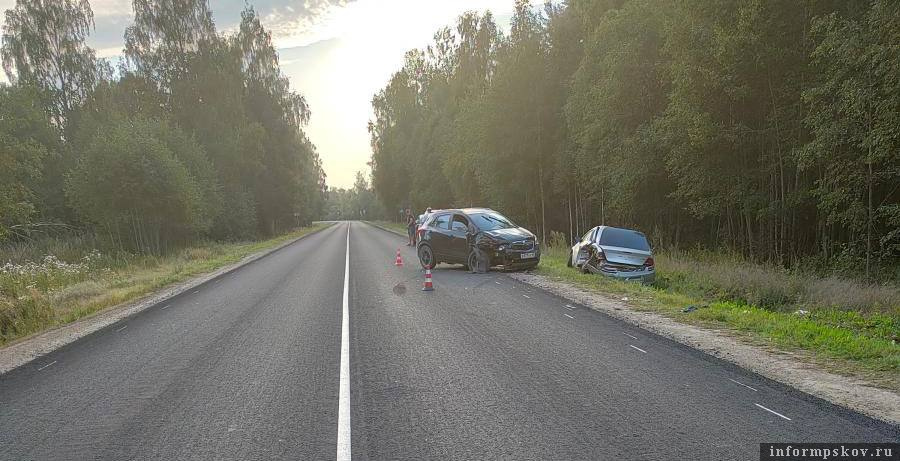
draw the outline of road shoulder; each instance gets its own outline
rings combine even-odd
[[[659,314],[631,309],[627,302],[619,300],[540,275],[527,273],[510,273],[509,277],[629,323],[733,364],[832,403],[896,425],[900,425],[900,394],[874,387],[854,378],[842,376],[819,369],[813,365],[792,357],[789,353],[777,352],[742,342],[722,332],[697,327],[681,323]]]
[[[249,255],[235,263],[224,266],[216,270],[167,287],[137,299],[102,310],[92,315],[62,326],[48,330],[14,342],[0,349],[0,374],[4,374],[33,360],[47,354],[117,322],[225,275],[239,268],[293,244],[298,241],[332,227],[330,225]]]

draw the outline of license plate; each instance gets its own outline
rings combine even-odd
[[[533,252],[529,252],[531,253],[523,253],[520,255],[520,259],[530,259],[535,258],[535,253]]]

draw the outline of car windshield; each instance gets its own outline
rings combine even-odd
[[[599,244],[603,245],[648,251],[650,250],[650,246],[645,236],[637,231],[615,228],[607,228],[602,231]]]
[[[473,222],[480,230],[487,231],[501,229],[513,228],[517,226],[505,217],[497,213],[477,213],[469,215]]]

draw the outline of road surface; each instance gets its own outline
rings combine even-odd
[[[0,459],[144,459],[325,460],[352,453],[352,459],[757,459],[759,442],[897,441],[899,429],[836,407],[597,312],[591,311],[496,273],[473,275],[448,265],[435,270],[435,292],[421,292],[422,277],[412,249],[403,246],[404,238],[362,223],[339,223],[259,260],[0,376]],[[406,265],[394,267],[396,248],[401,248]]]

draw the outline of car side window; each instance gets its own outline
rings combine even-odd
[[[431,221],[430,226],[431,227],[443,230],[449,230],[449,220],[450,216],[446,214],[443,215],[438,215]]]
[[[464,233],[468,231],[468,219],[461,215],[454,215],[453,218],[451,230],[457,232],[462,232]]]

